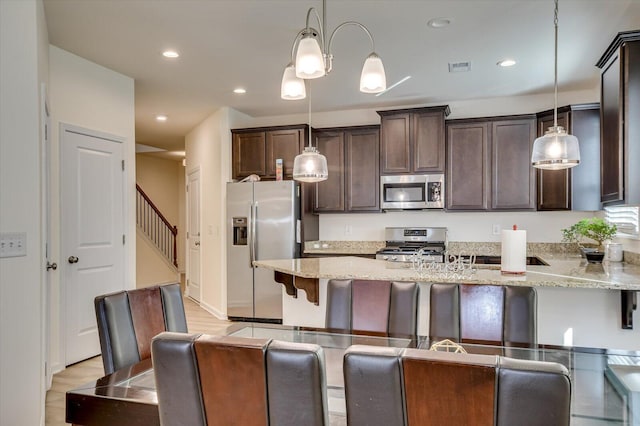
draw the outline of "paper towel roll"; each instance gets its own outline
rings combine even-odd
[[[501,258],[501,272],[511,274],[524,274],[526,271],[526,230],[503,230],[502,233]]]

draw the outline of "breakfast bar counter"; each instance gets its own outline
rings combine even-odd
[[[274,280],[284,286],[283,299],[283,324],[319,327],[324,326],[327,281],[331,279],[355,279],[416,282],[420,283],[419,319],[418,328],[423,335],[428,329],[429,307],[429,288],[432,282],[521,286],[536,287],[538,303],[539,342],[551,344],[576,344],[584,346],[603,346],[627,349],[636,349],[640,347],[640,330],[633,330],[634,317],[638,322],[637,293],[640,289],[640,265],[622,262],[588,263],[577,255],[547,254],[539,257],[549,265],[528,265],[524,275],[501,275],[499,265],[477,265],[473,274],[467,276],[448,278],[441,274],[422,273],[413,269],[410,263],[398,263],[352,256],[312,258],[264,260],[253,262],[256,266],[274,271]]]
[[[475,274],[462,278],[446,278],[439,274],[420,273],[412,268],[410,263],[402,263],[348,256],[339,257],[263,260],[253,262],[257,266],[273,270],[285,274],[308,279],[355,279],[415,282],[462,282],[476,284],[511,285],[520,286],[585,288],[640,291],[640,266],[619,262],[604,262],[600,264],[592,264],[577,256],[550,255],[542,259],[550,265],[535,265],[527,266],[527,272],[523,275],[502,275],[498,265],[477,265]]]

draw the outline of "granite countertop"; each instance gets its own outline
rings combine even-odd
[[[629,290],[640,290],[640,266],[627,263],[605,261],[601,264],[591,264],[576,255],[547,253],[541,257],[550,266],[527,266],[526,275],[502,275],[498,267],[480,268],[470,277],[462,279],[448,279],[435,275],[421,274],[411,268],[411,264],[404,264],[364,258],[354,256],[255,261],[254,265],[288,274],[306,278],[341,279],[359,279],[428,282],[463,282],[467,283],[508,285]]]

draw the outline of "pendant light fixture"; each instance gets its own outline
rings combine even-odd
[[[554,62],[554,125],[548,129],[544,136],[537,138],[534,142],[531,161],[533,166],[540,169],[556,170],[570,168],[578,165],[580,161],[579,143],[577,138],[567,133],[565,129],[557,124],[558,92],[557,64],[558,60],[558,0],[554,0],[555,7],[554,12],[555,41]]]
[[[283,76],[281,88],[281,98],[287,100],[301,99],[306,96],[299,89],[299,80],[320,78],[328,74],[332,69],[333,56],[331,52],[331,48],[334,36],[341,28],[351,25],[361,28],[368,36],[371,42],[372,52],[366,58],[362,69],[360,83],[360,91],[366,93],[380,93],[386,89],[386,77],[382,60],[375,52],[375,47],[373,37],[369,30],[363,25],[354,21],[343,22],[334,29],[327,44],[325,39],[326,7],[326,0],[323,0],[323,18],[321,19],[315,8],[311,7],[307,13],[305,28],[299,31],[293,43],[291,55],[292,61],[285,69]],[[315,16],[320,30],[313,29],[309,23],[312,12]],[[290,71],[293,66],[295,74]]]
[[[293,169],[293,179],[304,182],[319,182],[328,179],[328,169],[326,157],[318,152],[316,148],[311,145],[312,141],[311,126],[311,109],[310,86],[309,88],[308,117],[308,134],[309,146],[305,147],[303,152],[295,157]]]

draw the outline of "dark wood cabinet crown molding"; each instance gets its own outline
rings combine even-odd
[[[385,110],[375,111],[381,116],[385,116],[392,115],[416,113],[435,112],[444,112],[445,118],[451,113],[449,105],[441,105],[439,106],[422,107],[402,109]]]
[[[635,41],[640,41],[640,30],[630,30],[632,31],[619,32],[605,51],[601,57],[596,64],[597,67],[601,69],[605,66],[613,55],[616,54],[619,48],[623,43]]]
[[[271,131],[282,130],[304,129],[308,131],[308,124],[295,124],[293,125],[266,126],[259,127],[243,128],[231,129],[231,134],[242,133],[250,133]]]

